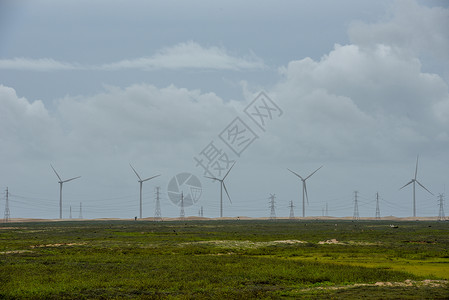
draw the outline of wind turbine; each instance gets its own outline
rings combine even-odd
[[[137,172],[130,163],[130,166],[134,172],[137,176],[138,177],[138,181],[140,184],[140,220],[142,217],[142,188],[143,182],[150,180],[156,177],[160,176],[161,175],[156,175],[142,180],[138,173]]]
[[[413,179],[412,179],[406,184],[399,189],[401,189],[413,183],[413,217],[416,217],[416,208],[415,191],[415,183],[417,183],[424,189],[432,195],[435,195],[431,192],[419,182],[416,178],[417,178],[418,162],[419,155],[418,154],[416,162],[415,175]]]
[[[80,176],[79,176],[65,180],[62,180],[61,178],[52,165],[50,164],[51,167],[55,173],[59,180],[60,188],[60,200],[59,204],[60,212],[60,219],[62,219],[62,191],[63,183],[68,182],[75,179],[82,177]]]
[[[307,204],[309,204],[308,199],[307,189],[306,184],[306,180],[312,176],[314,174],[320,169],[324,166],[321,166],[313,172],[308,176],[304,178],[297,173],[289,169],[288,170],[301,179],[302,183],[302,195],[303,195],[302,199],[303,217],[305,217],[305,199],[307,199]]]
[[[228,192],[225,185],[224,181],[235,164],[235,161],[228,171],[222,179],[221,179],[214,177],[204,176],[207,178],[209,178],[220,182],[220,218],[224,217],[223,216],[223,199],[222,201],[223,189],[224,189],[226,193],[231,204],[232,204],[232,202]]]

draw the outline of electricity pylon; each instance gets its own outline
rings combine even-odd
[[[289,219],[293,219],[295,218],[294,215],[294,208],[293,201],[291,200],[289,205],[290,209],[290,212]]]
[[[443,194],[439,194],[439,212],[438,221],[443,221],[445,220],[444,209],[444,198],[443,200],[444,195]]]
[[[156,202],[155,211],[154,220],[161,221],[162,221],[161,211],[160,204],[160,187],[156,187]]]
[[[181,193],[181,203],[180,218],[182,220],[184,220],[185,216],[184,206],[184,202],[183,193]]]
[[[358,201],[358,191],[355,191],[354,194],[354,211],[353,220],[358,220],[361,218],[359,218]]]
[[[4,221],[5,223],[9,222],[10,218],[9,200],[9,197],[8,186],[6,189],[6,201],[4,215]]]
[[[275,194],[270,194],[270,198],[269,196],[270,202],[270,210],[271,208],[270,216],[270,220],[276,220],[275,205]]]
[[[380,220],[381,219],[380,215],[379,200],[379,195],[380,194],[376,193],[376,213],[375,218],[376,220]]]

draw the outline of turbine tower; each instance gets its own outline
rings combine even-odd
[[[160,176],[160,174],[158,175],[153,176],[142,180],[138,173],[137,172],[133,167],[130,163],[130,166],[138,178],[138,181],[140,185],[140,201],[139,203],[140,213],[139,215],[141,220],[142,216],[142,188],[143,182],[148,181],[156,177]]]
[[[68,182],[81,177],[82,176],[79,176],[65,180],[62,180],[61,178],[52,165],[50,164],[51,167],[58,178],[59,179],[60,189],[60,198],[59,207],[60,215],[60,219],[62,219],[62,193],[63,183]]]
[[[210,177],[206,176],[204,177],[212,179],[215,181],[219,181],[220,183],[220,218],[224,217],[223,216],[223,199],[222,201],[223,189],[224,189],[226,193],[231,204],[232,204],[232,202],[228,192],[225,185],[224,181],[225,179],[228,175],[235,164],[235,161],[228,171],[222,179],[221,179],[214,177]]]
[[[432,195],[434,194],[431,192],[419,182],[416,178],[417,178],[418,164],[418,160],[419,156],[417,156],[415,172],[415,175],[413,179],[412,179],[406,184],[399,189],[401,189],[413,183],[413,217],[416,217],[416,208],[415,189],[415,184],[417,183],[424,189]]]
[[[308,201],[308,197],[306,184],[306,180],[310,178],[313,175],[320,169],[324,166],[321,166],[313,172],[308,176],[304,178],[297,173],[289,169],[288,170],[301,179],[302,183],[302,207],[303,217],[305,217],[305,201],[307,198],[307,204],[309,203]]]

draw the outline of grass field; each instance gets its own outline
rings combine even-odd
[[[73,221],[30,223],[9,223],[0,225],[0,299],[32,298],[39,299],[139,298],[170,298],[175,299],[204,298],[248,299],[252,298],[319,299],[325,298],[346,299],[449,299],[449,222],[396,222],[399,228],[391,228],[386,221],[262,221],[258,220],[212,221],[181,221],[161,222],[139,221]]]

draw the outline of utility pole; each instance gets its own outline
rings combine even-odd
[[[291,200],[289,205],[290,209],[290,212],[289,219],[293,219],[295,218],[294,215],[294,208],[293,201]]]
[[[444,202],[443,198],[444,196],[443,194],[439,194],[439,212],[438,221],[445,221],[444,208]]]
[[[183,220],[184,220],[185,216],[184,207],[183,193],[183,191],[181,194],[181,204],[180,219]]]
[[[358,203],[358,191],[355,191],[354,194],[354,211],[353,220],[359,220],[359,216]]]
[[[376,220],[380,220],[381,219],[380,215],[379,200],[379,195],[377,191],[376,196],[376,213],[375,218]]]
[[[270,210],[271,208],[270,216],[270,220],[276,220],[275,205],[275,194],[270,194],[270,198],[269,196],[270,202]]]
[[[69,218],[72,219],[72,208],[70,204],[70,211]]]
[[[161,211],[160,204],[160,187],[156,187],[156,202],[155,211],[154,220],[161,221],[162,221]]]
[[[4,215],[4,221],[5,223],[9,222],[10,218],[9,201],[9,197],[8,186],[6,189],[6,201]]]
[[[82,202],[80,202],[79,217],[79,219],[82,219],[83,218],[82,211]]]

